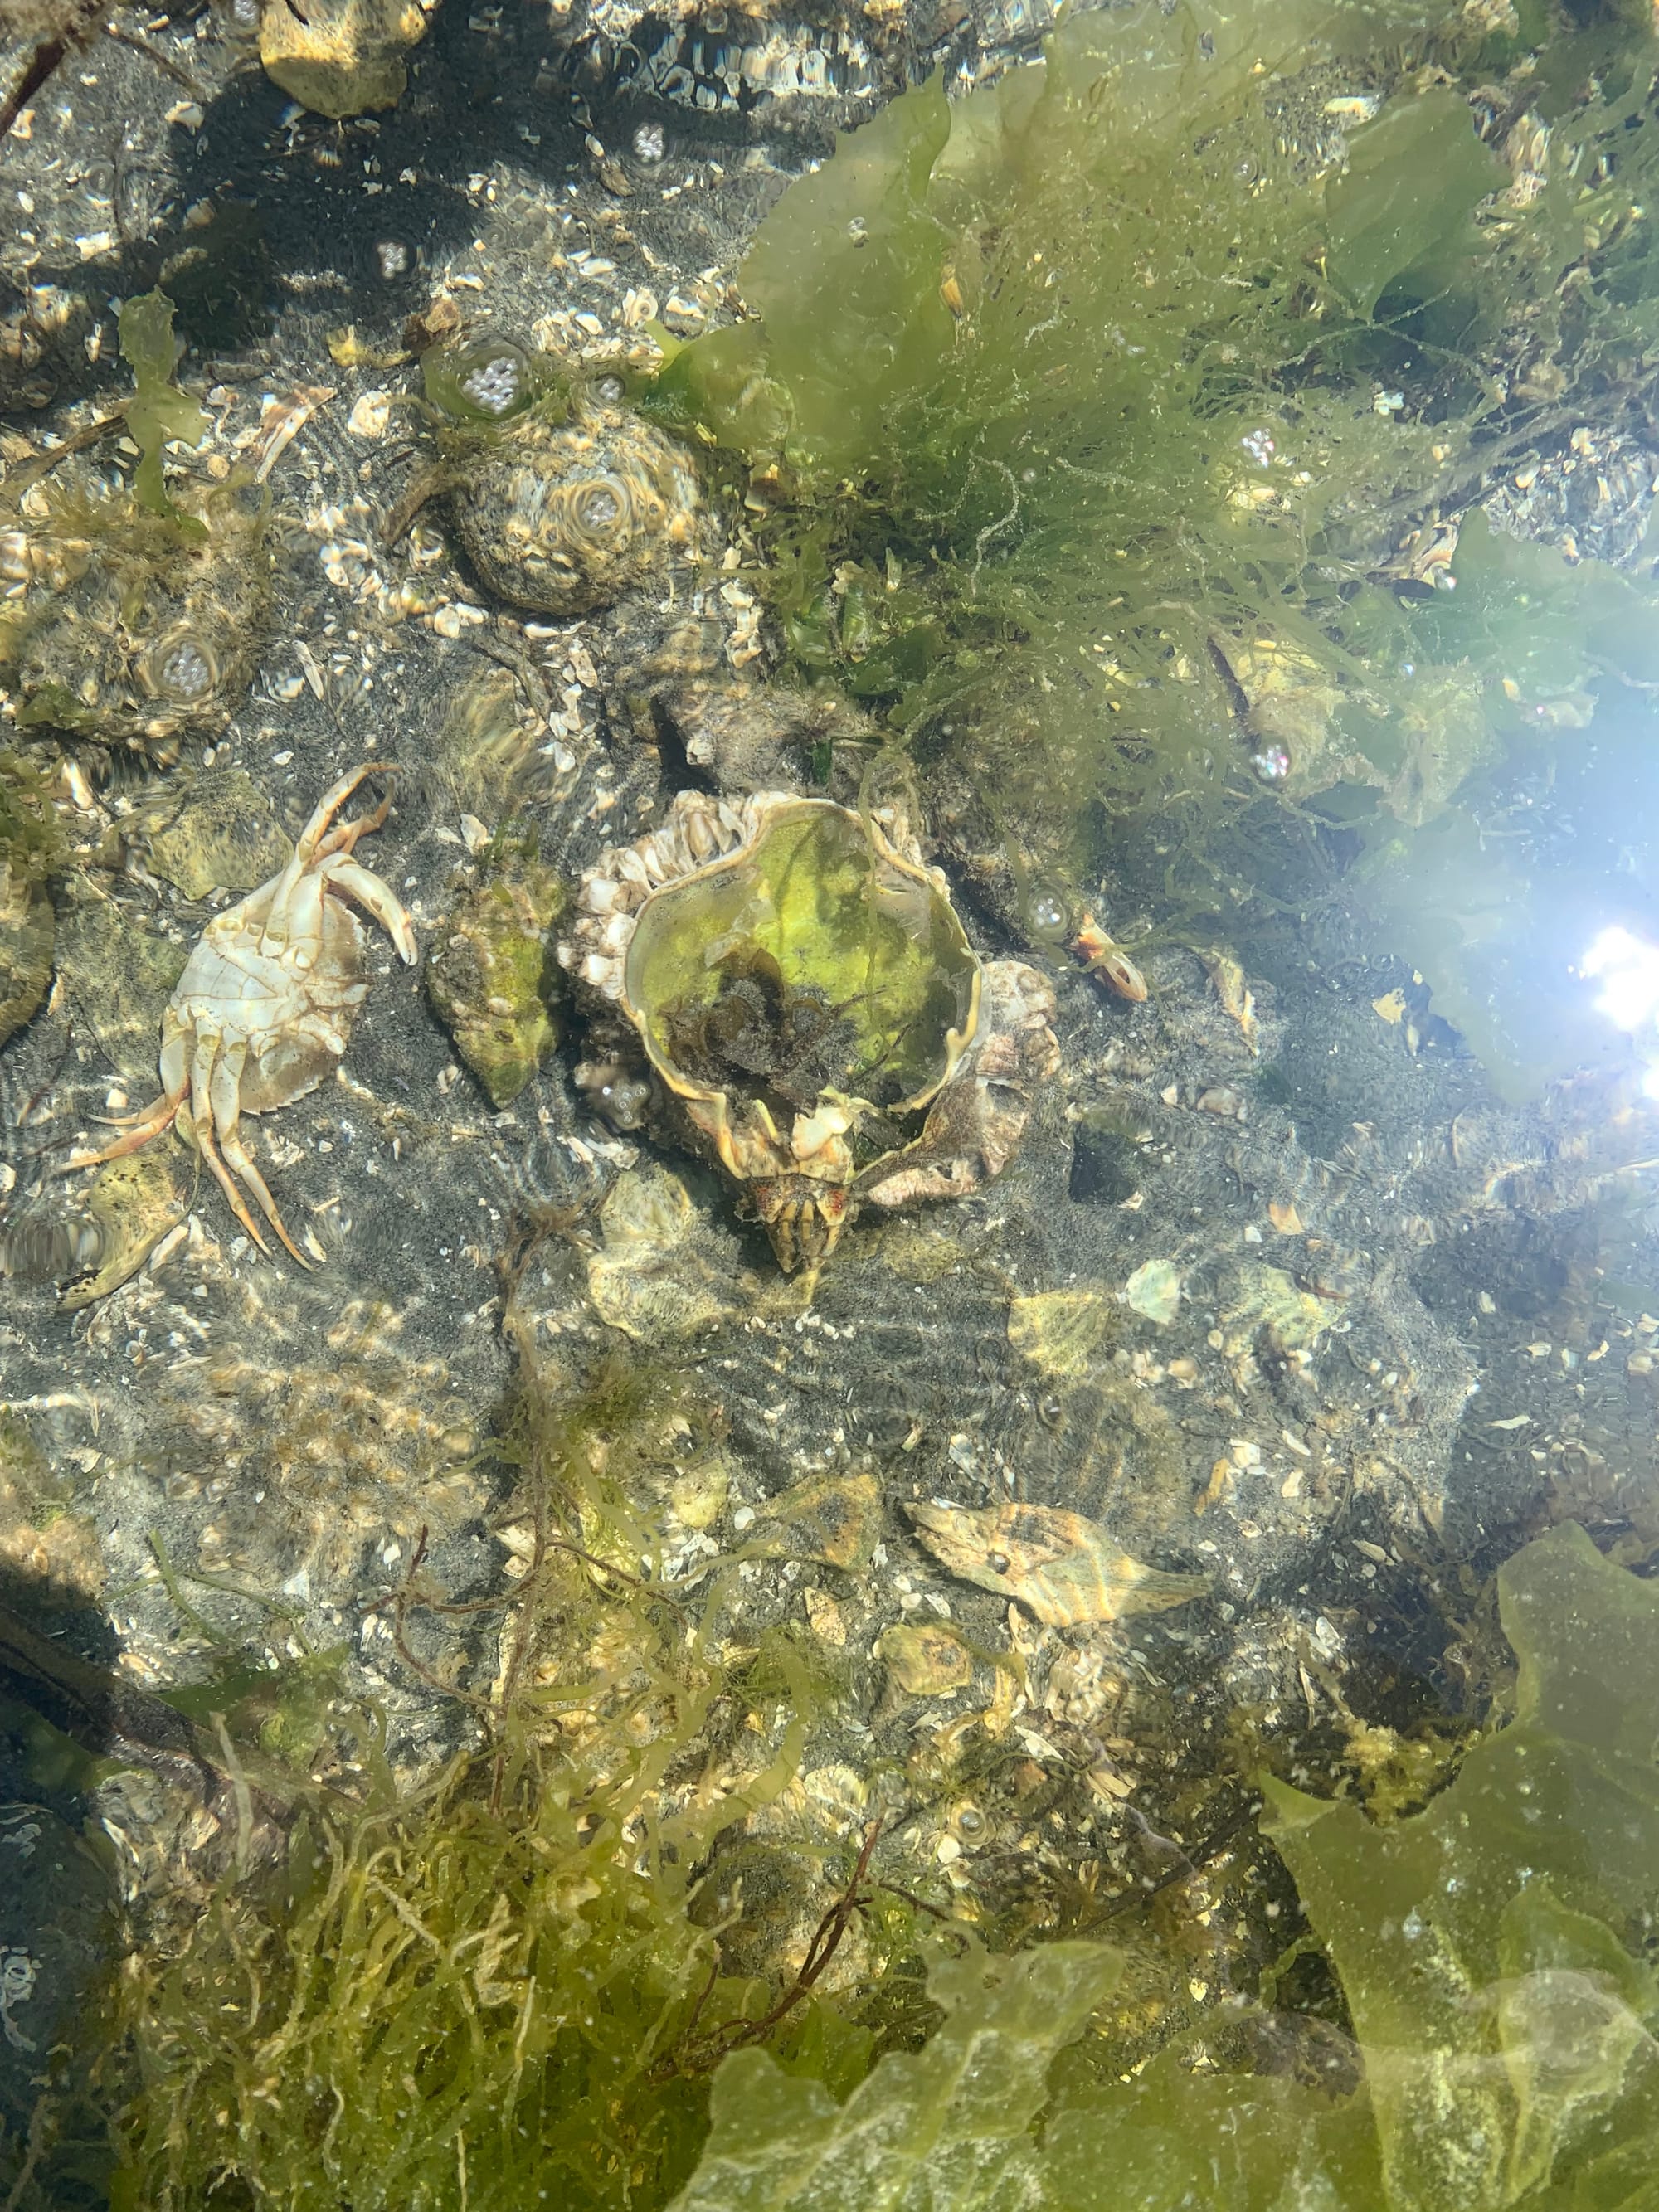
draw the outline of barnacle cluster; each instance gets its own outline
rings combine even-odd
[[[191,488],[188,510],[173,501],[161,477],[161,450],[166,442],[198,441],[208,418],[173,385],[172,303],[155,294],[128,302],[122,314],[122,345],[137,381],[125,416],[141,453],[131,483],[74,455],[0,506],[0,674],[15,699],[18,725],[50,728],[167,760],[187,738],[216,735],[233,714],[255,665],[262,636],[270,584],[264,497],[234,477]]]
[[[450,507],[461,542],[486,585],[511,604],[559,616],[581,613],[652,583],[666,584],[678,564],[696,564],[702,552],[701,492],[689,453],[675,441],[644,421],[624,404],[628,380],[619,373],[574,374],[510,339],[484,336],[428,356],[422,368],[427,394],[439,412]]]

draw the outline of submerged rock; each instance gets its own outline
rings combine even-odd
[[[177,811],[147,838],[149,871],[174,885],[192,901],[205,898],[214,890],[248,891],[258,888],[282,869],[292,853],[292,843],[277,823],[267,796],[245,770],[234,769],[219,775],[202,777]]]
[[[433,939],[426,963],[426,987],[433,1006],[451,1033],[458,1053],[498,1109],[516,1099],[559,1040],[559,1024],[551,1003],[560,975],[546,933],[564,909],[565,893],[557,876],[529,852],[505,842],[482,882],[465,896]]]
[[[259,54],[266,72],[279,87],[315,113],[333,119],[394,107],[407,86],[408,74],[404,58],[426,34],[429,11],[414,0],[307,0],[303,12],[282,0],[268,0],[259,15]]]

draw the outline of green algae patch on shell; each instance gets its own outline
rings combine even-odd
[[[429,943],[425,975],[427,995],[453,1037],[457,1051],[498,1110],[517,1098],[558,1042],[560,1024],[550,1000],[561,979],[546,934],[566,905],[564,888],[555,872],[507,840],[481,882],[467,893]]]
[[[629,411],[600,401],[585,401],[574,411],[562,392],[486,428],[454,429],[440,439],[451,470],[450,507],[463,546],[486,586],[512,604],[545,614],[574,615],[611,604],[631,591],[667,581],[677,561],[696,561],[701,545],[700,493],[690,452]]]
[[[189,900],[202,900],[216,890],[245,892],[258,888],[283,868],[293,851],[291,842],[276,822],[268,796],[244,769],[233,769],[218,775],[202,775],[181,805],[147,836],[147,861],[151,872],[179,888]]]
[[[60,1312],[76,1312],[111,1294],[134,1276],[166,1236],[185,1218],[190,1203],[190,1178],[174,1147],[155,1146],[101,1167],[82,1199],[82,1209],[94,1231],[94,1264],[64,1289],[58,1302]]]
[[[895,1110],[914,1109],[931,1100],[952,1071],[977,1015],[979,966],[944,889],[919,869],[902,868],[871,841],[858,817],[829,802],[807,800],[775,808],[755,837],[730,856],[658,890],[641,909],[629,950],[623,989],[654,1065],[678,1090],[709,1097],[750,1073],[758,1089],[783,1083],[789,1102],[810,1106],[812,1093],[830,1091]],[[811,1003],[817,1020],[795,1013],[793,1036],[751,1036],[744,987]]]

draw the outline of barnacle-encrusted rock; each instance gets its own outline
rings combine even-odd
[[[466,895],[432,939],[426,964],[426,986],[434,1007],[452,1034],[457,1051],[499,1109],[516,1098],[558,1041],[558,1023],[550,1001],[560,977],[546,934],[564,908],[565,893],[555,872],[512,842],[499,841],[501,848],[484,879]]]
[[[88,478],[75,490],[43,483],[29,488],[17,509],[0,518],[0,585],[10,588],[0,612],[0,681],[14,695],[19,726],[48,727],[166,759],[175,757],[183,738],[216,735],[240,702],[260,650],[269,591],[269,563],[261,507],[229,484],[200,491],[195,516],[180,519],[151,511],[129,492],[100,492]]]
[[[1121,1550],[1097,1522],[1068,1510],[1018,1503],[980,1510],[920,1503],[906,1507],[920,1539],[949,1571],[976,1586],[1015,1599],[1046,1626],[1074,1626],[1179,1607],[1202,1595],[1208,1586],[1203,1577],[1167,1573],[1146,1566]]]
[[[441,436],[451,510],[462,543],[486,586],[514,605],[569,616],[612,602],[641,586],[665,584],[677,563],[696,563],[702,545],[699,487],[689,452],[622,405],[621,377],[570,378],[548,361],[506,338],[479,338],[427,360],[427,392],[448,423]]]
[[[407,86],[407,71],[403,56],[425,35],[430,11],[414,0],[307,0],[303,10],[283,0],[266,0],[259,16],[259,53],[267,73],[279,87],[314,112],[333,119],[394,107]]]
[[[558,953],[596,1013],[603,1051],[588,1062],[590,1096],[617,1096],[630,1044],[670,1098],[678,1129],[738,1183],[786,1269],[823,1261],[858,1202],[885,1206],[968,1194],[1006,1165],[1024,1127],[1034,1088],[1057,1064],[1052,987],[1020,963],[982,963],[969,944],[941,874],[926,867],[905,823],[893,813],[867,818],[830,802],[771,791],[734,805],[686,792],[660,830],[604,855],[581,884],[579,920]]]

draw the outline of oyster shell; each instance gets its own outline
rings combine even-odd
[[[1047,1626],[1115,1621],[1136,1613],[1165,1610],[1192,1601],[1210,1587],[1203,1577],[1165,1572],[1148,1567],[1117,1548],[1101,1525],[1070,1510],[1013,1503],[999,1508],[976,1509],[915,1504],[905,1507],[921,1541],[949,1571],[978,1587],[1015,1599]]]
[[[1006,1164],[1029,1115],[1030,1086],[1055,1065],[1051,987],[1018,963],[982,963],[968,942],[941,874],[927,867],[901,822],[866,818],[830,801],[769,791],[734,804],[683,793],[660,829],[605,854],[582,881],[577,923],[558,955],[598,1018],[605,1051],[587,1064],[616,1095],[620,1057],[631,1040],[670,1101],[680,1130],[739,1184],[786,1270],[827,1258],[854,1205],[964,1194]]]

